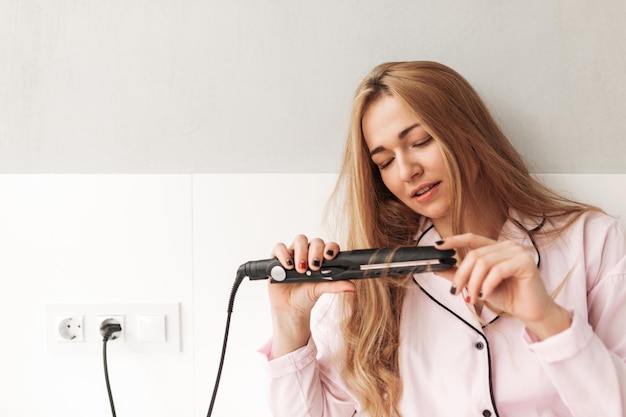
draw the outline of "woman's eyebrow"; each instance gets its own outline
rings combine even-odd
[[[415,123],[415,124],[408,127],[399,133],[398,137],[401,139],[402,139],[412,130],[417,127],[421,126],[420,123]]]
[[[422,125],[418,124],[420,123],[415,123],[415,124],[408,127],[400,132],[398,136],[399,139],[403,139],[410,131]],[[384,146],[379,146],[370,151],[370,157],[374,156],[374,155],[383,151],[386,149]]]

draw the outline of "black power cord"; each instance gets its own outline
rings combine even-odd
[[[117,417],[116,416],[115,408],[109,380],[107,358],[107,341],[116,339],[116,334],[122,330],[121,325],[113,319],[108,319],[103,322],[101,326],[100,331],[103,336],[103,357],[104,369],[105,381],[109,400],[113,417]]]
[[[236,293],[241,283],[246,276],[245,269],[245,265],[242,265],[238,270],[236,278],[232,288],[229,300],[225,329],[223,339],[223,343],[221,355],[216,378],[207,417],[211,417],[216,398],[224,362],[227,344],[230,325],[231,317],[233,310]]]

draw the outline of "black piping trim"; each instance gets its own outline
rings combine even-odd
[[[495,399],[493,387],[491,356],[490,350],[489,343],[487,339],[483,333],[478,329],[477,329],[464,319],[443,304],[424,289],[420,286],[418,282],[413,277],[413,280],[420,290],[428,297],[437,304],[444,309],[478,333],[484,340],[487,351],[489,382],[489,386],[490,396],[492,404],[496,417],[500,417],[495,403]],[[499,316],[498,315],[492,322],[496,320]]]
[[[488,323],[482,326],[483,329],[490,325],[502,316],[498,315],[494,318]]]
[[[419,245],[419,243],[422,239],[430,230],[434,228],[434,224],[430,224],[432,225],[430,226],[418,237],[416,241],[416,245]]]
[[[520,228],[526,232],[537,254],[537,268],[539,268],[541,263],[541,255],[535,240],[533,236],[537,232],[541,230],[545,224],[546,220],[545,215],[539,225],[534,228],[530,230],[526,229],[518,220],[514,219],[513,220]]]

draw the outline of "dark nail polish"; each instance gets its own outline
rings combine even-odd
[[[478,295],[478,298],[482,299],[483,297],[483,293],[481,290]]]
[[[326,251],[326,254],[329,256],[334,256],[334,251],[330,249]]]
[[[290,259],[289,258],[286,262],[287,266],[293,266],[293,261]]]
[[[435,242],[435,245],[440,245],[444,244],[444,240],[439,240]]]
[[[319,259],[315,258],[313,261],[313,266],[317,267],[321,266],[319,265],[321,264]]]
[[[457,294],[456,293],[457,288],[456,285],[452,284],[451,288],[450,289],[450,293],[453,295]]]

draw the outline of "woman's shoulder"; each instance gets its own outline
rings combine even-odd
[[[586,210],[586,211],[564,215],[545,216],[545,226],[541,229],[542,243],[549,247],[564,245],[570,248],[579,247],[582,253],[600,255],[607,252],[623,256],[626,252],[626,233],[624,227],[619,218],[610,215],[600,210]]]
[[[563,215],[551,215],[547,216],[547,221],[550,225],[549,229],[555,230],[574,231],[580,232],[581,229],[588,230],[605,231],[614,230],[624,232],[624,228],[619,218],[608,214],[600,210],[591,209],[582,212]]]
[[[586,254],[592,254],[601,258],[622,259],[626,254],[626,232],[623,225],[618,218],[597,210],[591,210],[581,213],[564,231],[562,237],[570,243],[580,240]]]
[[[599,210],[587,210],[580,215],[573,223],[573,225],[577,224],[581,227],[585,228],[585,230],[594,231],[604,231],[608,232],[610,231],[624,235],[624,228],[619,218],[608,214]]]

